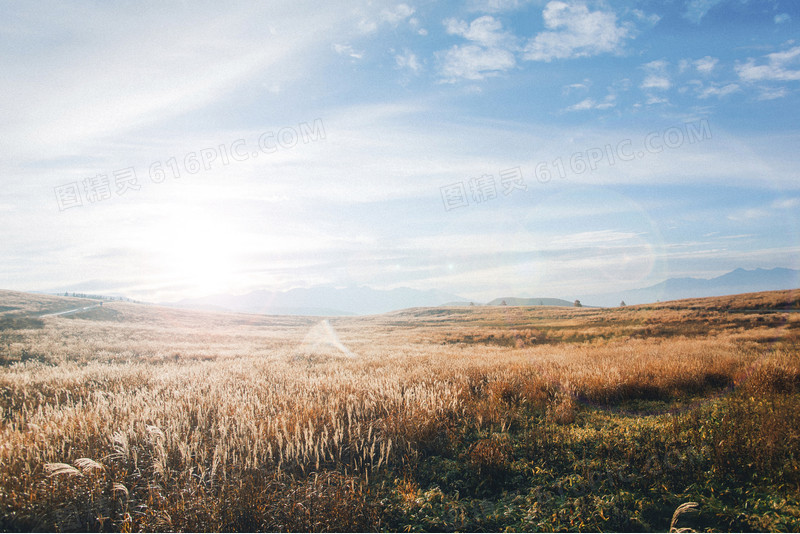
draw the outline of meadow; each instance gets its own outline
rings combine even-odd
[[[418,308],[369,317],[315,318],[196,312],[114,301],[73,315],[39,316],[89,305],[87,300],[0,291],[0,531],[613,531],[800,531],[800,291],[783,291],[615,308],[497,307]]]

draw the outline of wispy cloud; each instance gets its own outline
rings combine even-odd
[[[38,16],[21,17],[17,31],[28,35],[28,39],[38,43],[48,42],[44,34],[70,36],[68,43],[58,47],[29,49],[29,54],[36,54],[37,69],[32,69],[26,55],[3,55],[0,66],[9,81],[0,87],[0,99],[20,104],[0,109],[0,135],[6,156],[35,157],[73,153],[83,144],[110,136],[120,135],[135,128],[161,123],[217,103],[246,83],[252,83],[269,71],[272,83],[290,80],[297,75],[300,55],[327,38],[325,32],[303,32],[310,24],[332,29],[342,23],[342,15],[326,7],[302,17],[286,10],[286,4],[211,12],[207,10],[181,10],[176,5],[151,6],[144,11],[135,6],[50,7],[55,12],[47,27],[38,26]]]
[[[783,24],[787,22],[791,21],[791,17],[789,14],[785,13],[781,13],[779,14],[774,16],[774,20],[775,24]]]
[[[758,100],[773,100],[786,97],[790,94],[787,88],[783,87],[773,88],[775,87],[763,87],[759,89]]]
[[[723,85],[714,85],[701,89],[698,93],[698,98],[703,99],[714,97],[720,98],[742,91],[739,85],[735,83],[730,83]]]
[[[337,44],[339,43],[333,45],[334,51],[338,54],[350,57],[354,59],[362,59],[364,55],[364,51],[355,51],[352,46],[343,44]]]
[[[745,221],[775,217],[784,217],[786,211],[796,210],[800,205],[800,198],[794,197],[788,197],[775,200],[765,205],[741,209],[729,215],[728,218],[734,221]]]
[[[708,11],[726,0],[689,0],[687,4],[685,12],[683,16],[695,24],[699,24]]]
[[[405,50],[403,53],[395,55],[395,60],[399,69],[407,69],[416,74],[422,70],[422,65],[415,54],[409,50]]]
[[[575,91],[586,91],[590,88],[591,84],[590,80],[586,80],[581,83],[575,83],[567,85],[562,87],[562,94],[566,95],[571,93]]]
[[[470,0],[468,4],[468,10],[487,13],[498,13],[512,11],[519,9],[525,5],[531,3],[531,0]]]

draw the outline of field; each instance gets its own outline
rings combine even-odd
[[[689,528],[698,531],[800,531],[800,291],[773,292],[610,309],[538,307],[419,308],[377,316],[331,319],[202,313],[113,301],[70,316],[38,316],[90,305],[92,301],[0,291],[0,531],[258,531],[664,531]]]

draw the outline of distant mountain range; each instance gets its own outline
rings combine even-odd
[[[423,291],[407,288],[398,288],[390,290],[378,290],[367,287],[357,287],[337,288],[329,286],[319,286],[310,288],[297,288],[281,292],[261,290],[242,295],[217,295],[200,298],[188,299],[164,304],[172,306],[213,311],[229,311],[259,314],[327,316],[378,314],[396,310],[414,307],[435,307],[447,302],[467,300],[460,296],[435,290]]]
[[[639,289],[583,296],[581,300],[583,304],[599,306],[618,306],[622,300],[630,305],[682,299],[718,296],[764,291],[800,288],[800,270],[782,268],[745,270],[740,268],[712,279],[686,278],[672,278],[655,285]]]
[[[574,302],[556,298],[527,298],[506,297],[494,299],[485,305],[492,306],[504,305],[513,306],[573,306]]]
[[[379,314],[404,308],[482,305],[535,306],[573,306],[573,301],[555,298],[538,298],[500,297],[485,304],[448,293],[435,290],[422,291],[408,288],[398,288],[390,290],[378,290],[367,287],[336,288],[331,286],[320,286],[309,288],[298,288],[281,292],[261,290],[242,295],[217,295],[165,303],[170,306],[215,311],[227,311],[260,314],[328,316]],[[688,298],[695,298],[774,290],[800,288],[800,270],[776,268],[770,270],[760,269],[750,270],[738,269],[713,279],[673,278],[645,288],[609,293],[578,296],[584,306],[618,306],[622,300],[629,305]]]

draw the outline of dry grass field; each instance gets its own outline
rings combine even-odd
[[[90,305],[90,301],[0,291],[0,529],[7,531],[540,531],[663,531],[686,528],[701,531],[800,531],[800,291],[785,291],[610,309],[535,307],[418,308],[378,316],[330,319],[201,313],[114,301],[70,316],[38,316]]]

